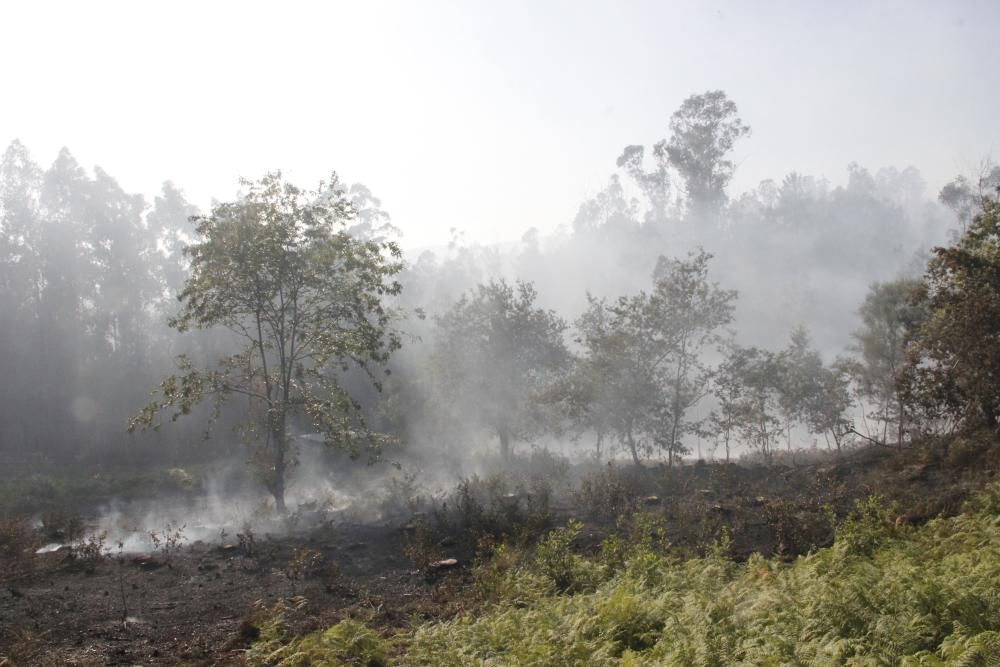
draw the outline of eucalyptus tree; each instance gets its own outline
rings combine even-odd
[[[750,127],[742,122],[735,103],[720,89],[688,97],[671,117],[669,124],[672,135],[663,147],[671,165],[679,172],[684,181],[690,208],[698,214],[715,214],[725,205],[727,198],[725,190],[735,171],[735,164],[729,156],[736,142],[750,134]]]
[[[40,421],[38,410],[42,405],[54,413],[61,404],[50,404],[40,396],[45,388],[39,385],[38,361],[38,344],[41,331],[37,320],[42,286],[38,240],[39,199],[43,171],[31,158],[25,146],[14,140],[0,159],[0,308],[4,314],[4,324],[0,329],[0,374],[5,379],[0,388],[0,453],[6,453],[11,459],[19,457],[23,449],[40,449],[41,438],[36,439]],[[49,426],[53,421],[51,412],[43,422]]]
[[[245,194],[236,201],[216,205],[208,216],[195,218],[195,242],[186,248],[191,272],[179,297],[182,309],[169,323],[180,331],[222,327],[234,335],[233,353],[203,367],[182,355],[178,360],[178,372],[163,379],[152,400],[130,423],[130,429],[160,427],[159,414],[169,410],[171,420],[188,413],[201,401],[212,398],[212,417],[218,417],[224,401],[236,395],[247,400],[241,431],[253,451],[256,467],[281,512],[285,507],[286,480],[297,459],[290,429],[296,423],[321,436],[326,444],[347,449],[355,457],[367,450],[373,456],[392,438],[368,430],[359,406],[342,383],[343,373],[356,366],[365,370],[376,388],[380,388],[377,370],[401,344],[393,324],[398,314],[384,302],[402,289],[394,277],[401,270],[400,251],[393,242],[357,239],[347,231],[356,219],[355,208],[335,175],[315,191],[303,191],[274,172],[255,182],[244,181]]]
[[[671,116],[668,125],[671,135],[654,143],[648,151],[643,145],[628,145],[624,149],[615,163],[638,189],[645,201],[645,222],[655,226],[665,226],[680,200],[673,195],[672,181],[678,176],[686,192],[688,210],[700,218],[716,216],[727,203],[726,189],[736,170],[730,155],[737,142],[750,134],[750,127],[742,121],[735,103],[720,89],[689,96]]]
[[[160,194],[154,198],[152,207],[146,217],[147,230],[158,250],[151,259],[157,266],[157,274],[162,295],[173,301],[183,288],[184,282],[187,276],[187,262],[183,251],[188,242],[193,240],[194,227],[191,221],[197,217],[199,213],[196,207],[189,203],[185,198],[182,190],[169,180],[162,184]]]

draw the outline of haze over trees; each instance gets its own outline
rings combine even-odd
[[[510,459],[515,441],[529,440],[548,425],[541,393],[569,360],[562,335],[567,325],[553,311],[540,309],[535,304],[537,294],[532,285],[519,282],[512,286],[501,280],[478,286],[474,291],[464,295],[446,312],[437,318],[437,342],[432,358],[441,398],[455,422],[473,421],[496,433],[503,459]]]
[[[683,439],[701,426],[700,421],[690,419],[689,411],[708,394],[712,372],[703,359],[709,347],[723,342],[720,330],[731,321],[736,291],[723,290],[708,280],[709,255],[702,250],[683,260],[659,259],[653,274],[653,290],[610,303],[591,298],[589,308],[577,323],[583,352],[573,385],[576,392],[568,401],[577,408],[585,426],[593,424],[601,441],[607,429],[613,431],[638,466],[641,452],[661,451],[671,466],[676,457],[688,451]]]
[[[649,148],[626,146],[604,188],[580,204],[576,217],[552,237],[527,231],[519,243],[492,247],[464,243],[458,232],[449,248],[403,260],[394,240],[400,233],[370,188],[331,181],[308,193],[273,175],[246,184],[242,196],[201,216],[170,182],[152,202],[123,191],[103,169],[86,172],[65,149],[45,170],[15,141],[0,162],[0,305],[3,309],[0,453],[13,471],[146,458],[182,461],[236,455],[248,443],[264,484],[280,508],[297,450],[321,441],[361,455],[402,440],[404,458],[445,450],[458,462],[481,451],[499,451],[504,461],[531,445],[557,444],[603,461],[620,456],[642,465],[688,461],[692,452],[727,459],[753,450],[768,459],[780,448],[843,447],[854,441],[904,446],[920,433],[997,420],[993,366],[981,343],[994,338],[995,168],[976,179],[957,179],[937,195],[927,192],[917,169],[848,167],[842,185],[793,171],[738,194],[730,191],[739,141],[751,132],[733,101],[719,90],[690,96],[665,122],[667,136]],[[196,414],[155,434],[125,436],[124,423],[154,426],[161,410]],[[213,419],[215,449],[199,445],[204,421]],[[145,411],[143,395],[166,379]]]
[[[998,144],[1000,2],[854,2],[419,3],[392,1],[152,7],[136,3],[8,2],[0,5],[0,49],[5,59],[0,143],[0,666],[238,664],[253,667],[611,667],[809,665],[1000,665],[1000,167],[988,157]]]

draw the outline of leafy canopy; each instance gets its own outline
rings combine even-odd
[[[216,417],[224,400],[235,393],[250,399],[242,433],[254,445],[259,469],[280,507],[283,503],[284,479],[295,455],[287,434],[294,418],[307,430],[321,434],[327,444],[347,447],[356,455],[362,445],[378,447],[385,439],[367,431],[358,404],[344,387],[344,372],[359,367],[380,387],[372,366],[383,364],[400,344],[399,334],[391,327],[397,313],[384,303],[385,298],[400,293],[400,285],[393,277],[401,270],[400,251],[394,243],[357,239],[347,231],[357,214],[336,176],[310,193],[284,181],[280,173],[269,174],[257,182],[243,181],[246,193],[237,201],[217,205],[210,215],[195,219],[198,241],[185,249],[192,271],[179,297],[182,307],[170,324],[181,331],[223,327],[237,340],[233,353],[202,369],[185,356],[179,358],[180,373],[164,379],[150,404],[131,421],[130,428],[158,427],[157,415],[166,408],[173,409],[172,420],[188,412],[205,397],[214,397]]]

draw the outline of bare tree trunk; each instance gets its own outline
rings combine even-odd
[[[830,435],[832,435],[834,442],[836,446],[836,450],[839,454],[841,451],[841,441],[836,428],[830,428]],[[828,448],[829,450],[829,439],[827,439]]]
[[[626,443],[628,447],[634,463],[637,467],[641,467],[641,462],[638,456],[637,447],[632,434],[631,429],[628,429],[626,433]]]
[[[678,432],[680,421],[683,415],[683,411],[680,406],[679,396],[681,381],[681,372],[679,368],[675,383],[672,404],[672,419],[670,439],[668,446],[668,467],[673,467],[675,449],[677,448]]]
[[[288,462],[287,441],[283,415],[272,428],[271,435],[274,442],[274,458],[271,482],[271,492],[275,500],[277,512],[284,514],[287,510],[285,500],[286,475]]]
[[[501,453],[502,459],[509,462],[512,457],[512,451],[509,432],[505,426],[500,426],[497,430],[500,443]]]
[[[904,405],[902,397],[897,390],[898,425],[897,430],[897,448],[902,450],[903,442],[905,418]]]

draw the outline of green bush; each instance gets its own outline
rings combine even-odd
[[[799,558],[789,565],[755,556],[740,565],[725,558],[724,537],[707,558],[676,561],[640,547],[629,552],[620,536],[607,541],[605,551],[617,557],[627,552],[628,566],[609,574],[610,579],[589,592],[541,597],[522,607],[502,606],[476,617],[419,628],[408,640],[405,665],[445,665],[674,665],[990,664],[1000,628],[1000,529],[991,499],[1000,494],[995,487],[978,496],[976,513],[933,521],[918,530],[903,530],[888,520],[891,514],[873,498],[861,503],[838,530],[836,546]],[[573,531],[565,529],[551,537],[536,565],[546,571],[558,573],[573,571],[563,549]],[[644,560],[654,566],[637,567]]]
[[[475,576],[492,592],[484,608],[449,621],[419,625],[392,638],[393,652],[371,631],[355,625],[293,641],[268,626],[249,654],[260,664],[365,664],[346,660],[394,655],[399,665],[446,667],[514,665],[529,667],[694,665],[699,666],[823,665],[997,665],[1000,654],[1000,522],[997,511],[1000,485],[994,485],[973,498],[962,516],[934,520],[914,529],[894,525],[890,511],[873,498],[860,503],[838,529],[835,545],[801,557],[789,564],[755,555],[742,564],[728,559],[725,533],[705,557],[682,560],[668,555],[650,538],[649,525],[608,538],[597,561],[592,562],[573,552],[571,545],[583,526],[574,522],[547,535],[530,556],[521,549],[494,546],[480,559]],[[281,662],[295,655],[306,656],[311,662]],[[603,562],[613,558],[621,566],[610,568]]]
[[[838,552],[869,555],[881,544],[894,535],[894,523],[891,518],[892,512],[884,506],[882,500],[876,496],[871,496],[864,500],[855,500],[853,511],[849,514],[835,533],[835,546]]]
[[[361,622],[351,619],[346,619],[322,632],[307,635],[298,646],[299,653],[310,658],[307,665],[337,667],[380,667],[388,664],[388,647],[381,637]]]
[[[579,588],[582,584],[583,559],[572,552],[572,544],[582,530],[582,524],[578,521],[570,519],[565,527],[552,531],[537,544],[535,552],[535,564],[538,571],[552,582],[557,592],[570,592]]]
[[[302,612],[307,604],[304,598],[292,598],[278,602],[266,615],[260,626],[259,638],[244,655],[245,664],[256,667],[381,667],[389,665],[389,644],[362,622],[352,619],[346,619],[325,630],[296,637],[289,631],[289,618]]]

